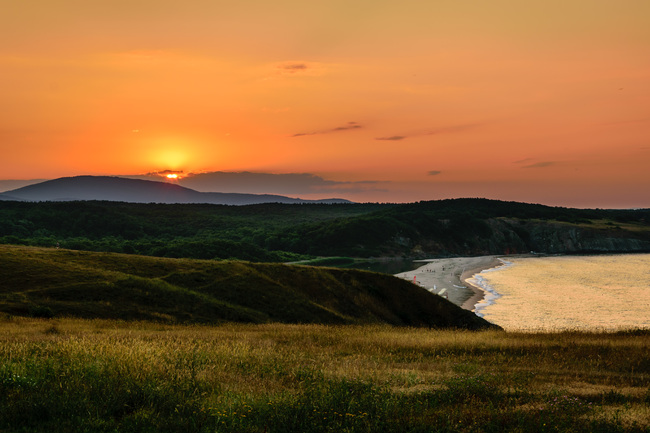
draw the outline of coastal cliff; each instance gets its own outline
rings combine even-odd
[[[615,210],[611,209],[575,209],[482,199],[456,199],[403,204],[270,204],[243,206],[230,206],[183,204],[168,205],[90,201],[29,203],[0,201],[0,243],[146,255],[150,256],[205,259],[235,259],[259,262],[290,262],[317,257],[407,257],[419,258],[524,253],[606,253],[650,251],[650,209]]]
[[[484,221],[486,227],[479,230],[467,226],[465,235],[456,239],[447,239],[427,236],[408,238],[401,236],[393,240],[395,245],[409,246],[411,254],[415,256],[458,255],[482,255],[527,253],[531,252],[554,254],[643,252],[650,252],[650,233],[643,231],[624,230],[620,228],[603,228],[559,222],[520,220],[493,218]]]
[[[650,251],[650,241],[645,235],[645,239],[633,237],[631,233],[618,230],[600,230],[577,227],[570,227],[557,224],[534,225],[530,223],[530,240],[528,244],[531,250],[550,253],[626,252],[645,252]]]

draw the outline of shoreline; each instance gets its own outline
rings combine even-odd
[[[485,296],[485,291],[468,281],[475,275],[483,271],[503,265],[499,255],[492,255],[488,256],[464,257],[420,260],[424,265],[414,270],[395,274],[396,277],[409,280],[435,294],[445,297],[451,302],[467,310],[473,311],[476,304],[480,302]]]
[[[492,263],[491,261],[489,268],[481,267],[465,271],[461,276],[461,280],[471,287],[474,293],[472,297],[466,300],[461,306],[461,308],[472,311],[474,311],[477,304],[484,300],[486,296],[486,292],[484,289],[470,281],[478,274],[487,270],[494,269],[504,265],[504,262],[494,255],[495,259]]]
[[[494,304],[497,299],[501,298],[502,295],[492,288],[486,280],[485,277],[479,274],[505,269],[513,265],[513,263],[502,258],[499,257],[500,265],[475,273],[469,278],[467,280],[468,284],[472,285],[482,292],[482,296],[473,305],[473,312],[480,317],[485,317],[482,312],[485,308]]]

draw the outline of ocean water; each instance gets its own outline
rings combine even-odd
[[[646,329],[650,328],[650,254],[627,254],[619,255],[539,257],[505,259],[503,266],[479,273],[469,282],[485,290],[487,296],[474,308],[477,314],[507,330],[538,331]]]

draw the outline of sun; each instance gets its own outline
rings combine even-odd
[[[183,171],[175,170],[171,170],[167,169],[169,170],[156,171],[151,173],[163,178],[166,181],[170,182],[174,182],[178,181],[184,177],[184,172]]]

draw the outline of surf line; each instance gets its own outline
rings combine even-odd
[[[500,258],[497,259],[502,262],[502,265],[484,270],[476,274],[471,278],[467,279],[466,282],[483,291],[484,295],[482,299],[475,304],[473,311],[478,317],[484,317],[484,313],[483,310],[496,302],[502,295],[497,292],[480,274],[502,270],[514,265],[513,263]]]

